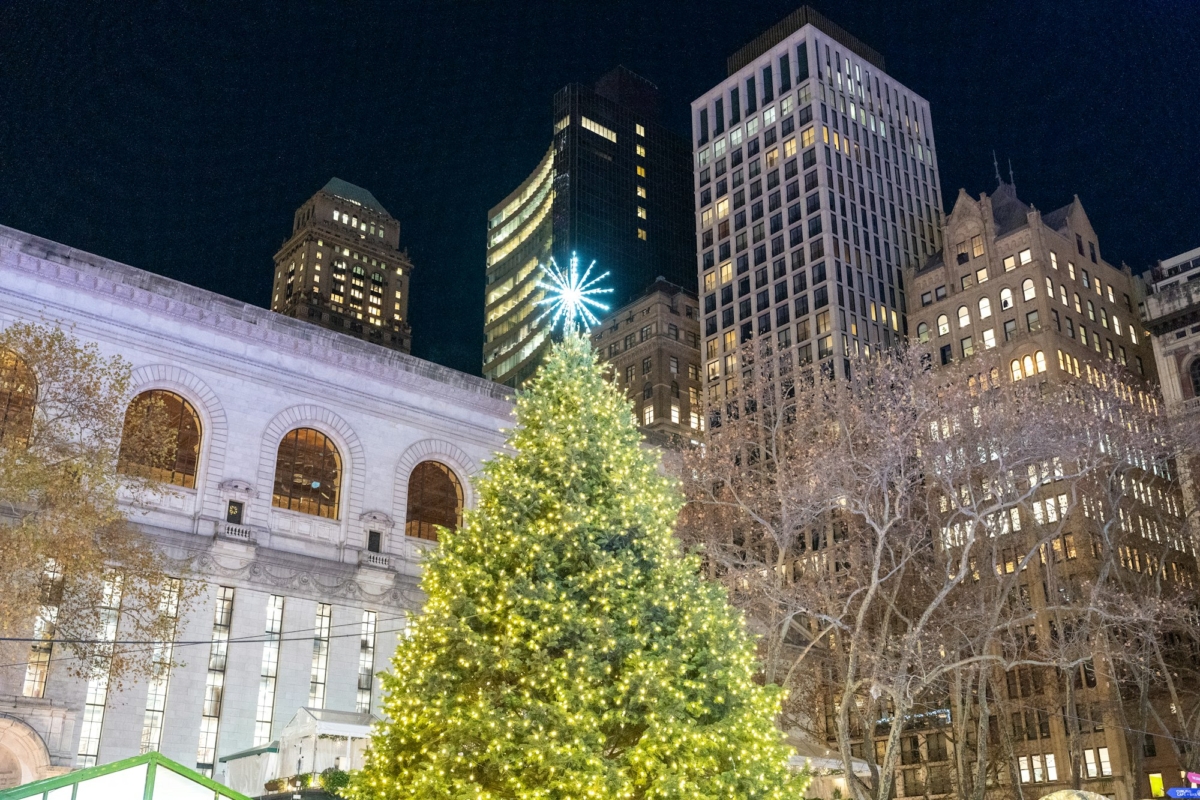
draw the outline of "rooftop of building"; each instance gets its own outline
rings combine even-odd
[[[333,176],[322,189],[321,191],[388,215],[388,213],[370,191],[366,189]]]
[[[1000,180],[997,187],[990,195],[986,195],[990,200],[995,234],[997,238],[1004,236],[1028,226],[1028,214],[1036,209],[1020,199],[1013,184]],[[1079,197],[1075,197],[1071,203],[1041,215],[1043,224],[1052,230],[1061,231],[1065,229],[1068,216]],[[916,272],[922,274],[941,267],[946,264],[943,251],[939,250],[927,258]]]
[[[811,7],[806,5],[797,9],[738,50],[727,59],[727,74],[731,76],[806,25],[811,25],[882,71],[886,71],[884,56]]]
[[[1200,280],[1200,247],[1193,249],[1161,261],[1148,272],[1148,282],[1154,285],[1165,283],[1172,284]],[[1177,276],[1181,276],[1178,280],[1174,280]]]
[[[610,317],[657,294],[664,294],[671,297],[681,294],[694,300],[698,298],[696,292],[669,281],[664,276],[658,276],[653,282],[642,289],[632,294],[626,302],[609,314]]]
[[[87,291],[112,293],[126,302],[136,303],[196,324],[213,327],[229,335],[270,341],[270,346],[284,345],[310,357],[345,363],[377,377],[406,374],[442,385],[446,390],[511,402],[514,391],[499,384],[274,312],[56,242],[0,225],[0,263],[43,276],[50,280],[81,286]],[[55,266],[75,273],[54,272]]]

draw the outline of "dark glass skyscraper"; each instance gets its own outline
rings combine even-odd
[[[696,259],[690,143],[659,125],[657,89],[650,82],[620,66],[590,86],[570,84],[555,94],[553,101],[553,140],[549,153],[518,189],[490,212],[485,317],[484,376],[516,387],[533,374],[550,340],[544,323],[533,324],[539,314],[538,263],[550,254],[564,268],[575,251],[584,267],[595,259],[599,271],[610,271],[613,306],[623,304],[660,276],[682,286],[694,286]]]

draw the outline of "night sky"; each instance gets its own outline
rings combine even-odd
[[[361,3],[177,4],[6,2],[0,10],[0,223],[265,307],[269,299],[273,253],[290,233],[293,211],[333,175],[368,188],[401,223],[401,242],[415,262],[410,309],[416,355],[477,375],[480,371],[486,213],[531,171],[549,143],[552,94],[568,82],[589,82],[621,63],[660,86],[666,125],[687,134],[689,102],[724,77],[725,57],[797,7],[800,2],[618,1],[495,2],[442,0],[424,3]],[[815,1],[811,4],[885,56],[889,73],[930,101],[945,203],[952,204],[960,186],[975,194],[994,189],[992,149],[1006,177],[1010,158],[1021,198],[1048,212],[1079,195],[1095,226],[1105,259],[1139,268],[1200,244],[1200,2],[1077,0],[990,2]]]

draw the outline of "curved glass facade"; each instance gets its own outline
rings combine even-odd
[[[550,342],[547,321],[535,325],[534,321],[540,313],[537,304],[544,294],[537,284],[540,276],[539,264],[549,259],[553,242],[554,150],[552,146],[530,176],[518,188],[489,213],[483,366],[484,377],[515,388],[531,376]]]

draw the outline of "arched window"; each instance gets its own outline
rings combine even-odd
[[[1061,304],[1065,307],[1068,307],[1069,305],[1066,289],[1064,285],[1060,285],[1060,291],[1059,295]]]
[[[1082,309],[1081,304],[1080,297],[1078,293],[1073,293],[1073,299],[1075,311],[1078,313],[1082,313]]]
[[[1036,296],[1036,291],[1034,282],[1031,278],[1027,278],[1022,282],[1021,287],[1023,296],[1023,300],[1028,301],[1034,299]]]
[[[190,403],[178,394],[164,390],[150,390],[137,395],[126,410],[118,463],[118,471],[187,488],[195,488],[201,436],[199,417]]]
[[[1037,370],[1040,373],[1046,372],[1047,367],[1047,363],[1044,351],[1039,350],[1035,354],[1035,359]]]
[[[1024,375],[1027,377],[1031,377],[1036,373],[1034,360],[1032,356],[1027,355],[1022,358],[1022,364],[1024,371]]]
[[[1087,302],[1088,316],[1090,321],[1096,321],[1095,307],[1092,301],[1088,300]]]
[[[965,305],[960,307],[957,312],[958,322],[959,327],[962,328],[969,327],[971,323],[970,316],[968,308]]]
[[[455,474],[445,465],[436,461],[425,461],[418,464],[409,476],[407,500],[407,515],[405,529],[407,536],[436,541],[438,527],[453,529],[459,527],[462,521],[463,493],[461,485]]]
[[[927,323],[922,322],[917,325],[917,334],[920,342],[925,343],[929,341],[930,339],[929,327]]]
[[[671,387],[671,395],[676,398],[680,397],[680,389],[678,383],[672,380]]]
[[[26,362],[15,353],[5,350],[0,352],[0,445],[23,448],[28,445],[32,432],[37,389],[36,378]]]
[[[1002,310],[1012,309],[1013,305],[1013,295],[1012,290],[1008,288],[1003,288],[1000,293],[1000,305]]]
[[[1200,397],[1200,357],[1196,357],[1190,364],[1189,371],[1194,397]]]
[[[653,388],[651,383],[648,382],[644,384],[643,391],[643,399],[651,399],[653,392]]]
[[[1045,280],[1047,296],[1052,303],[1054,297],[1053,284],[1052,280],[1048,277],[1046,277]]]
[[[978,306],[980,318],[985,319],[989,318],[992,314],[990,302],[990,298],[984,297],[979,300]]]
[[[291,431],[283,437],[278,449],[272,502],[274,506],[332,519],[338,519],[341,476],[341,457],[334,444],[325,434],[311,428],[300,428]]]
[[[1024,377],[1020,361],[1014,359],[1010,365],[1011,374],[1014,382],[1019,381]]]
[[[949,321],[947,315],[943,314],[937,317],[937,323],[938,335],[941,336],[948,335],[950,331]]]

